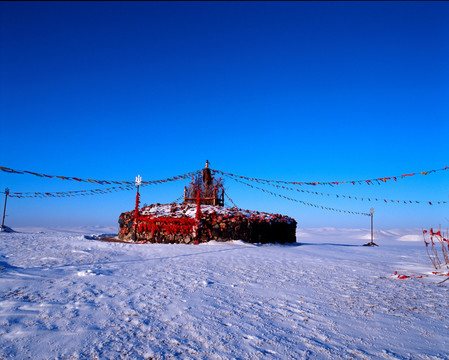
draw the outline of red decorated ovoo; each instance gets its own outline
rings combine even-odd
[[[137,189],[135,210],[123,213],[119,216],[119,238],[130,242],[169,243],[175,243],[196,244],[213,240],[219,241],[240,240],[255,243],[296,243],[296,228],[297,222],[292,218],[281,215],[224,207],[224,191],[222,179],[215,179],[207,163],[201,174],[194,177],[189,186],[184,188],[183,204],[158,204],[147,206],[141,209],[139,205],[140,196],[139,192],[140,176],[136,180]]]

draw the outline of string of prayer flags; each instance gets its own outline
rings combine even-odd
[[[125,186],[115,187],[98,189],[84,190],[69,191],[57,192],[10,192],[9,196],[16,198],[37,198],[60,197],[86,196],[90,195],[103,194],[120,191],[129,190],[133,190],[135,185],[127,185]]]
[[[59,197],[88,196],[89,195],[103,194],[120,191],[127,191],[135,189],[135,182],[126,182],[126,184],[119,186],[114,187],[97,189],[81,190],[72,191],[54,192],[10,192],[9,195],[10,197],[19,198],[36,198]],[[167,181],[161,180],[154,181],[142,181],[141,187],[162,183]],[[182,179],[185,177],[178,176],[178,179]],[[110,181],[113,183],[117,183],[119,182],[114,182]],[[169,181],[174,181],[172,180],[166,180]]]
[[[288,200],[300,203],[303,205],[318,208],[320,208],[324,210],[332,211],[349,214],[368,216],[372,216],[368,213],[365,213],[354,211],[345,210],[328,207],[320,205],[318,205],[306,202],[301,200],[295,199],[279,194],[270,191],[259,187],[254,185],[249,184],[244,182],[243,181],[233,177],[229,177],[233,180],[237,182],[241,183],[254,189],[257,189],[274,196],[280,197],[285,199]]]
[[[426,175],[441,171],[449,170],[448,165],[447,167],[427,171],[408,173],[398,176],[382,177],[371,179],[344,181],[320,182],[305,182],[274,180],[269,180],[243,176],[212,169],[210,170],[215,174],[220,174],[235,180],[245,180],[275,187],[281,189],[316,195],[365,201],[377,201],[387,203],[414,204],[426,204],[430,205],[447,204],[449,201],[429,201],[407,200],[397,200],[367,197],[360,197],[337,194],[332,194],[289,187],[284,185],[310,185],[314,186],[321,185],[328,185],[333,186],[346,183],[357,184],[365,184],[370,185],[386,183],[388,181],[393,181],[418,175]],[[10,193],[9,196],[18,198],[31,197],[59,197],[82,196],[132,189],[136,184],[132,181],[99,180],[97,179],[85,179],[77,177],[71,177],[56,175],[51,175],[23,170],[19,170],[0,166],[1,171],[11,174],[28,174],[43,178],[56,178],[63,180],[81,182],[102,185],[120,185],[104,189],[84,190],[60,192],[46,192]],[[191,172],[159,180],[142,181],[141,186],[146,186],[180,180],[193,177],[203,170],[198,170]],[[262,188],[254,187],[260,190],[278,196],[285,197],[282,195],[276,194]],[[315,205],[288,198],[290,200],[297,201],[305,205],[314,206]],[[248,186],[252,185],[239,181]],[[334,210],[331,208],[322,207],[330,210]]]
[[[224,175],[232,176],[232,177],[246,180],[253,181],[264,184],[267,183],[271,183],[288,184],[301,186],[304,185],[309,185],[313,186],[322,185],[327,185],[332,186],[341,184],[350,183],[354,185],[359,184],[364,184],[370,185],[386,183],[388,181],[396,181],[400,179],[417,175],[426,175],[437,172],[442,171],[448,170],[449,169],[448,165],[443,168],[426,171],[410,173],[397,176],[383,177],[375,178],[371,179],[355,180],[346,181],[310,182],[288,181],[278,180],[260,179],[252,177],[248,177],[225,172],[218,170],[211,169],[211,171]]]
[[[7,173],[14,174],[28,174],[33,175],[38,177],[53,178],[57,178],[63,180],[92,183],[102,185],[109,185],[113,184],[122,185],[133,185],[135,182],[125,181],[119,181],[88,179],[84,179],[76,177],[71,177],[56,175],[50,175],[23,170],[19,170],[13,169],[6,167],[0,166],[0,170]],[[179,175],[164,179],[158,180],[142,181],[142,185],[149,185],[162,183],[190,178],[202,170],[198,170],[191,172],[185,174]]]
[[[365,201],[379,201],[387,203],[392,202],[392,203],[417,204],[426,204],[430,205],[441,204],[447,204],[449,201],[429,201],[407,200],[396,200],[386,199],[367,197],[361,197],[346,195],[332,194],[315,191],[306,190],[298,188],[287,187],[287,186],[270,183],[264,183],[264,185],[267,185],[281,189],[316,195],[332,197],[348,199]],[[233,179],[233,178],[228,175],[224,175],[227,177]]]
[[[312,182],[292,181],[261,179],[243,176],[217,170],[210,169],[215,173],[226,175],[245,180],[254,181],[263,184],[269,183],[288,184],[301,186],[304,185],[318,186],[316,185],[326,185],[333,186],[341,184],[350,183],[354,185],[359,184],[365,184],[370,185],[386,183],[388,181],[398,181],[396,180],[419,175],[428,175],[437,172],[448,170],[449,166],[445,166],[444,168],[418,172],[403,174],[398,176],[380,177],[371,179],[340,181],[334,181],[320,182],[316,181]],[[38,177],[53,178],[57,178],[63,180],[94,183],[101,185],[108,185],[112,184],[121,185],[130,185],[134,182],[126,181],[118,181],[90,179],[85,179],[77,177],[71,177],[56,175],[50,175],[23,170],[19,170],[6,167],[0,166],[1,171],[12,174],[30,174]],[[195,171],[161,180],[142,181],[142,184],[153,184],[169,182],[189,178],[202,170]]]

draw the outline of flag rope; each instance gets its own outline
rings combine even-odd
[[[10,192],[9,195],[10,197],[19,198],[37,198],[58,197],[62,197],[85,196],[110,193],[120,191],[127,191],[135,189],[135,185],[132,181],[128,184],[121,186],[112,187],[108,188],[70,191],[52,192]],[[141,187],[162,183],[184,179],[191,176],[196,174],[201,170],[189,173],[175,177],[163,180],[147,181],[142,181]]]
[[[107,188],[105,189],[77,190],[75,191],[53,192],[10,192],[10,197],[19,198],[35,198],[58,197],[63,197],[84,196],[102,194],[110,193],[112,192],[133,190],[135,185],[126,185],[124,186]]]
[[[109,185],[113,184],[122,185],[134,185],[134,181],[124,181],[104,180],[88,179],[84,179],[76,177],[72,177],[55,175],[50,175],[23,170],[17,170],[6,167],[0,166],[0,170],[7,173],[14,174],[26,174],[33,175],[38,177],[47,178],[57,178],[63,180],[92,183],[102,185]],[[197,170],[185,174],[179,175],[164,179],[158,180],[142,181],[142,184],[149,185],[179,180],[187,178],[195,175],[202,170]]]
[[[314,191],[307,190],[296,188],[289,187],[282,185],[274,184],[270,183],[266,183],[263,185],[268,185],[276,188],[291,191],[295,191],[315,195],[332,197],[348,199],[355,200],[379,201],[387,203],[396,203],[415,204],[413,203],[421,204],[421,203],[430,205],[441,204],[447,204],[449,201],[433,201],[411,200],[398,200],[386,199],[367,197],[361,197],[346,195],[336,194],[332,194]],[[227,177],[233,179],[233,178],[228,175],[224,175]]]
[[[276,183],[296,185],[310,185],[314,186],[319,185],[329,185],[331,186],[348,183],[357,184],[364,184],[373,185],[374,183],[381,184],[392,180],[396,181],[404,178],[419,175],[428,175],[437,172],[448,170],[449,166],[445,166],[444,168],[418,172],[403,174],[398,176],[382,177],[370,179],[343,181],[312,182],[294,181],[274,180],[249,177],[234,174],[215,169],[211,169],[211,171],[224,175],[228,175],[233,177],[251,181],[255,181],[261,183]],[[2,166],[0,166],[0,170],[7,173],[14,174],[27,174],[45,178],[58,178],[62,180],[67,180],[81,182],[86,182],[104,185],[116,184],[119,185],[132,185],[134,182],[126,181],[103,180],[91,179],[85,179],[81,178],[56,175],[50,175],[23,170],[18,170]],[[149,184],[173,181],[192,176],[201,171],[200,169],[189,173],[161,180],[142,181],[142,184]]]
[[[345,210],[327,207],[326,206],[318,205],[306,202],[301,200],[295,199],[279,194],[270,191],[259,187],[257,186],[246,183],[238,179],[231,177],[230,178],[235,181],[243,184],[249,187],[257,189],[274,196],[280,197],[285,199],[288,200],[300,203],[303,205],[318,208],[325,210],[333,211],[337,212],[350,214],[368,216],[372,216],[368,213],[365,213],[354,211]]]
[[[275,187],[281,189],[317,195],[355,200],[379,201],[389,203],[419,204],[423,203],[431,205],[440,204],[447,204],[449,201],[432,201],[410,200],[397,200],[368,197],[359,197],[347,195],[332,194],[289,187],[280,184],[305,185],[336,185],[346,183],[361,184],[366,182],[369,186],[375,182],[380,183],[416,175],[425,175],[449,169],[447,166],[441,169],[426,171],[419,173],[412,173],[399,176],[388,177],[365,180],[330,182],[294,182],[278,180],[269,180],[237,175],[219,170],[211,169],[213,173],[221,174],[233,180],[243,179],[261,184]],[[49,197],[64,197],[81,196],[110,193],[116,191],[131,190],[135,186],[134,182],[105,180],[83,179],[75,177],[67,177],[63,176],[49,175],[22,170],[17,170],[5,167],[0,167],[1,171],[14,174],[29,174],[46,178],[56,178],[81,182],[86,182],[104,185],[107,184],[115,184],[122,185],[104,189],[82,190],[58,192],[11,192],[9,196],[18,198]],[[192,172],[160,180],[142,181],[142,186],[152,185],[185,179],[194,176],[202,171],[198,170]],[[249,184],[242,182],[244,185],[251,186]],[[267,193],[268,191],[263,189]],[[262,188],[254,187],[260,189]]]
[[[404,174],[398,176],[382,177],[370,179],[343,181],[314,182],[292,181],[275,180],[263,179],[238,175],[221,171],[222,170],[211,169],[211,171],[224,175],[228,175],[233,177],[261,183],[277,183],[297,185],[301,186],[304,185],[310,185],[314,186],[321,185],[329,185],[331,186],[348,183],[357,184],[364,184],[372,185],[375,183],[380,184],[385,183],[392,180],[397,181],[397,180],[417,175],[426,175],[441,171],[449,170],[449,166],[445,166],[444,168],[426,171]]]
[[[179,197],[174,201],[171,203],[180,203],[181,199],[185,198],[184,197],[184,195],[182,195]]]
[[[234,202],[229,196],[226,192],[225,195],[230,202],[232,203],[235,208],[238,208],[236,204]]]

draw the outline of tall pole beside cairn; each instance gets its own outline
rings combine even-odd
[[[374,208],[371,208],[370,210],[371,226],[371,241],[368,243],[364,244],[364,246],[378,246],[378,245],[374,243],[373,238],[373,220]]]
[[[135,208],[134,231],[134,240],[138,239],[137,238],[137,231],[139,214],[140,198],[139,188],[141,184],[142,180],[141,176],[139,174],[136,178],[135,183],[137,190],[136,197]]]
[[[6,210],[7,200],[9,193],[9,188],[6,188],[5,191],[5,199],[3,215],[2,223],[0,231],[4,231],[4,222],[6,214]]]
[[[195,218],[197,222],[197,226],[199,227],[199,225],[201,218],[202,214],[201,209],[201,203],[200,190],[198,190],[197,193],[197,207],[196,214]],[[196,245],[200,244],[198,242],[198,240],[196,236],[195,239],[194,244]]]

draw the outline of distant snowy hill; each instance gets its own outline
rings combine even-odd
[[[108,243],[89,239],[95,233],[117,233],[117,228],[96,228],[86,229],[16,229],[17,233],[0,233],[0,359],[163,359],[167,358],[200,359],[448,359],[449,317],[449,281],[437,284],[445,278],[433,275],[418,229],[379,231],[375,232],[375,241],[380,247],[362,247],[370,238],[369,230],[324,228],[300,230],[297,235],[298,243],[290,245],[258,245],[235,241],[227,243],[210,242],[202,245],[180,245]],[[412,277],[402,280],[393,275],[395,271]]]

